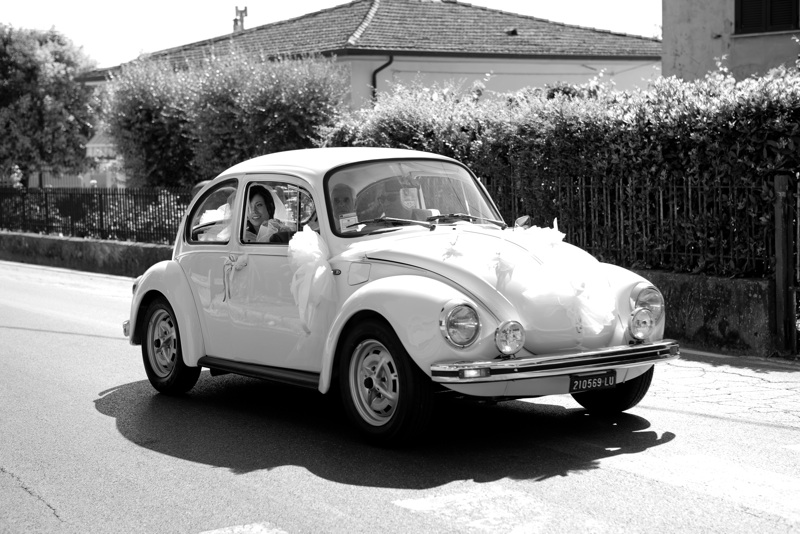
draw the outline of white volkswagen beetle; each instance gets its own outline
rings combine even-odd
[[[234,373],[318,389],[322,394],[338,391],[349,419],[368,436],[383,443],[401,442],[419,434],[429,419],[436,391],[494,400],[569,394],[590,412],[618,412],[634,407],[648,391],[655,364],[679,357],[678,343],[663,338],[665,315],[662,293],[640,275],[596,260],[583,251],[564,242],[558,228],[508,227],[482,184],[468,168],[453,159],[416,151],[375,148],[322,148],[269,154],[235,165],[207,184],[192,202],[182,222],[171,259],[152,266],[134,284],[130,318],[122,325],[132,344],[141,344],[145,371],[154,388],[165,394],[182,394],[194,386],[204,366],[213,374]]]

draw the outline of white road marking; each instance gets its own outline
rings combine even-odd
[[[598,459],[602,468],[612,468],[632,473],[672,485],[685,488],[736,503],[746,508],[752,508],[779,515],[793,521],[800,521],[800,476],[791,476],[745,465],[706,455],[692,455],[664,457],[655,455],[637,454],[635,455],[621,455]]]
[[[198,534],[288,534],[284,530],[274,527],[268,523],[255,523],[244,525],[232,526],[214,530],[204,531]]]
[[[411,510],[434,515],[458,528],[496,532],[500,530],[517,534],[543,532],[551,521],[558,519],[547,505],[524,492],[506,489],[499,483],[486,483],[460,493],[394,501],[394,505]]]

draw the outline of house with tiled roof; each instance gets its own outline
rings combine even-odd
[[[559,82],[584,83],[602,72],[605,80],[613,80],[619,89],[645,85],[644,81],[660,75],[661,40],[553,22],[547,20],[477,6],[454,0],[356,0],[337,6],[288,20],[246,29],[237,21],[231,34],[148,54],[141,58],[179,62],[227,53],[232,49],[254,52],[267,57],[294,56],[316,53],[334,57],[349,68],[351,84],[351,106],[358,107],[371,104],[376,92],[385,91],[393,82],[408,83],[418,80],[427,85],[452,81],[465,83],[467,87],[480,80],[487,91],[504,92]]]

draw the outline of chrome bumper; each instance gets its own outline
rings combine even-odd
[[[631,367],[662,362],[680,357],[679,344],[671,339],[658,342],[631,346],[623,345],[575,353],[530,356],[522,358],[499,359],[486,361],[463,361],[443,363],[435,363],[431,365],[431,374],[433,381],[443,383],[470,383],[508,381],[564,375]]]
[[[129,320],[125,320],[122,325],[123,329],[124,335],[127,339],[129,337],[130,329],[130,322]]]

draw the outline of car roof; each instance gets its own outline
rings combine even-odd
[[[397,159],[414,158],[437,159],[451,161],[456,161],[441,155],[425,152],[405,149],[370,147],[325,147],[278,152],[253,158],[240,163],[228,169],[222,174],[267,172],[278,169],[285,170],[291,169],[303,175],[322,175],[333,168],[352,163],[385,159]]]

